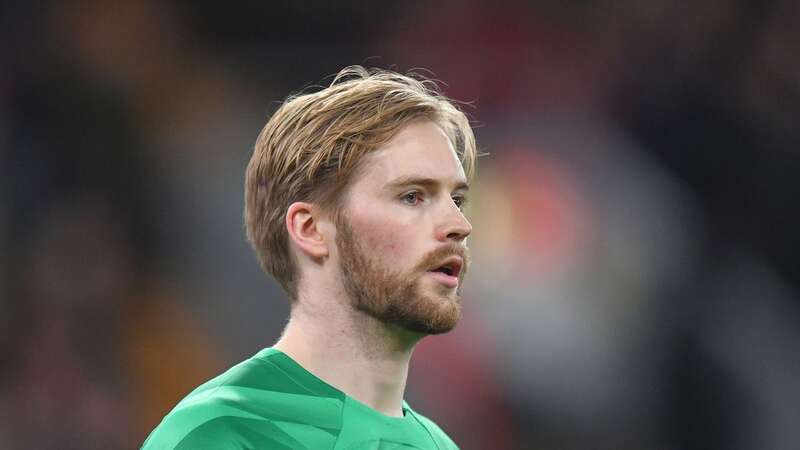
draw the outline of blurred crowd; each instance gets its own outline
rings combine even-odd
[[[739,449],[791,450],[800,442],[800,149],[800,4],[787,0],[614,1],[464,2],[184,2],[79,0],[75,2],[4,2],[0,7],[0,408],[0,449],[136,449],[168,410],[193,387],[275,341],[288,315],[288,303],[278,286],[262,273],[242,231],[243,175],[255,138],[270,114],[289,93],[314,89],[347,64],[417,71],[437,80],[474,120],[482,157],[470,210],[473,264],[464,291],[465,319],[452,334],[424,340],[415,352],[407,392],[409,403],[437,421],[463,449]]]

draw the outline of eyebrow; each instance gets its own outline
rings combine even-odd
[[[442,184],[439,180],[433,178],[409,176],[404,177],[400,177],[386,184],[386,189],[393,189],[408,186],[417,185],[429,188],[435,188]],[[464,181],[458,181],[453,190],[459,190],[468,191],[469,187],[468,183]]]

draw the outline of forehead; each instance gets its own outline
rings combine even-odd
[[[452,144],[443,130],[435,122],[426,121],[411,123],[405,127],[391,140],[381,148],[367,155],[353,185],[368,184],[373,186],[386,184],[398,179],[410,177],[432,179],[446,186],[450,185],[454,186],[466,183],[465,173]]]

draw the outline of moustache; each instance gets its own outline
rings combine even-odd
[[[458,278],[462,278],[466,272],[469,265],[469,251],[463,244],[451,243],[439,247],[426,254],[415,267],[413,271],[425,272],[436,266],[449,257],[454,256],[459,256],[463,261],[462,267]]]

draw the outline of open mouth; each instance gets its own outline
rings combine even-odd
[[[457,256],[451,256],[430,271],[436,273],[441,273],[450,277],[456,277],[456,278],[460,275],[463,264],[463,260]]]
[[[440,267],[432,271],[437,272],[439,272],[444,273],[451,276],[453,275],[453,269],[450,267]]]

